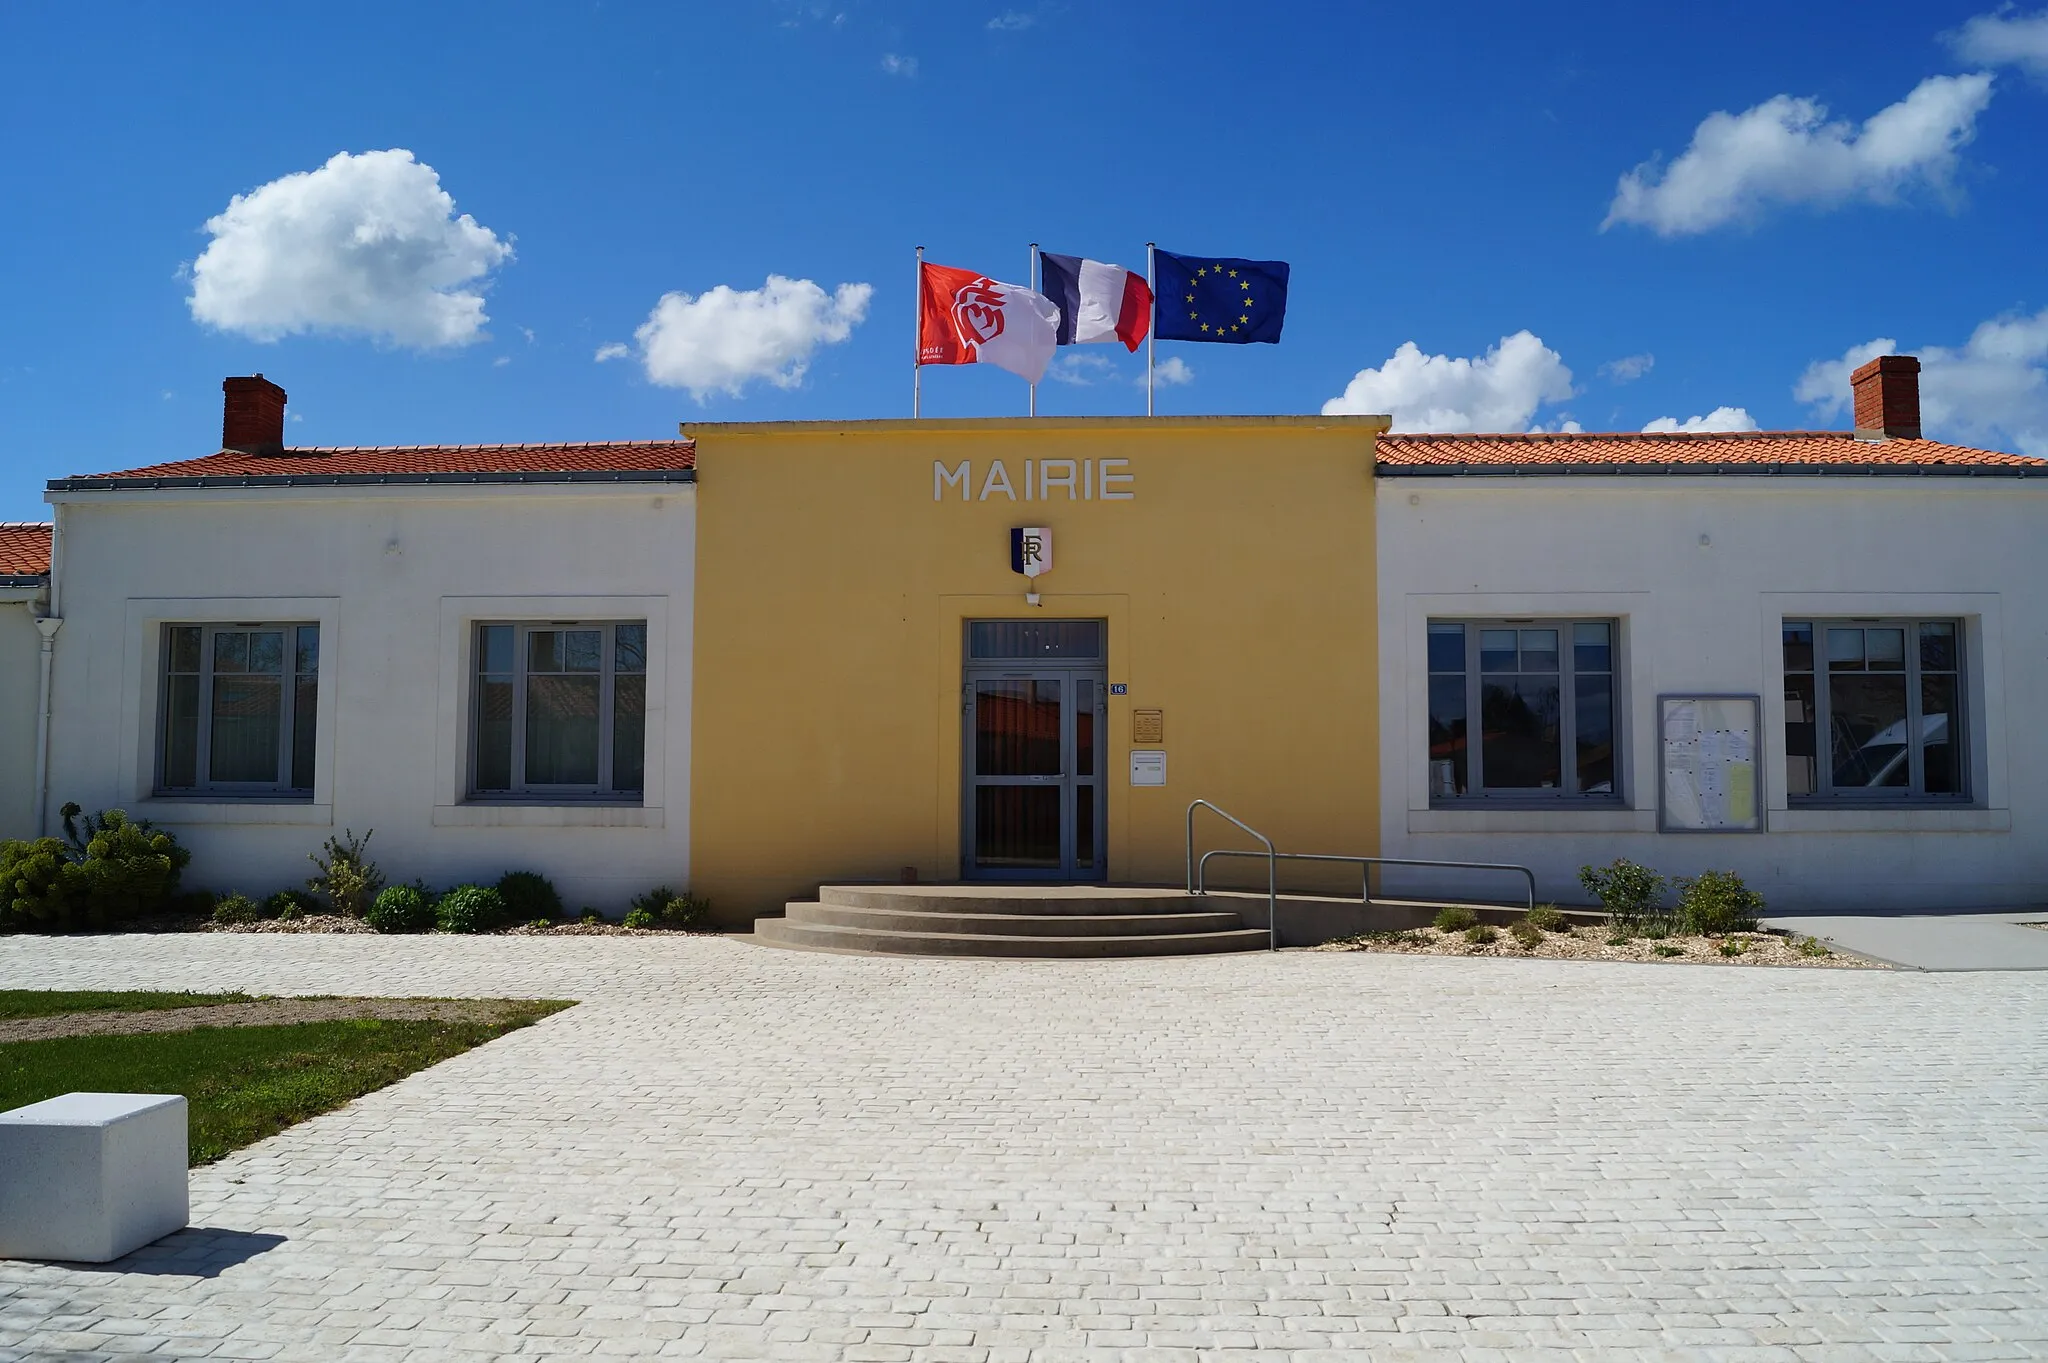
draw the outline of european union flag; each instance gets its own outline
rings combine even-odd
[[[1155,252],[1156,302],[1155,334],[1158,339],[1224,343],[1279,342],[1283,326],[1290,269],[1286,262],[1180,255],[1161,250]]]

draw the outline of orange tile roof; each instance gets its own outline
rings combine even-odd
[[[580,474],[601,482],[609,475],[625,476],[681,472],[695,469],[695,442],[687,440],[521,444],[288,448],[277,454],[259,455],[227,450],[201,458],[55,480],[51,490],[67,490],[115,482],[168,483],[175,485],[240,485],[252,482],[345,482],[462,480],[493,481],[553,481]]]
[[[1684,472],[1687,468],[1768,472],[2001,472],[2048,475],[2048,461],[1918,439],[1860,440],[1848,432],[1771,431],[1730,433],[1436,434],[1381,436],[1377,442],[1377,462],[1381,473],[1469,472]]]
[[[0,522],[0,579],[46,576],[49,572],[52,540],[52,524],[44,522]]]

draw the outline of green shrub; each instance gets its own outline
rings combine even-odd
[[[1544,939],[1544,934],[1541,928],[1526,918],[1511,925],[1510,934],[1519,945],[1525,949],[1533,949],[1541,944]]]
[[[365,915],[385,881],[380,870],[367,854],[367,847],[374,834],[373,828],[359,839],[348,829],[341,840],[331,836],[325,842],[321,853],[308,855],[318,873],[307,881],[307,888],[337,914],[355,919]]]
[[[1568,930],[1568,924],[1565,915],[1553,904],[1544,904],[1531,909],[1523,920],[1540,931],[1553,933]]]
[[[274,893],[264,900],[262,906],[262,916],[282,921],[294,921],[313,913],[319,912],[326,906],[306,892],[294,889],[284,889]]]
[[[0,929],[32,929],[50,931],[103,926],[170,908],[177,899],[178,878],[191,856],[172,836],[115,808],[82,818],[80,806],[69,802],[61,808],[65,837],[0,843]]]
[[[1663,944],[1654,947],[1655,954],[1661,957],[1669,958],[1684,955],[1684,948]]]
[[[1829,948],[1815,936],[1807,936],[1797,940],[1795,949],[1800,956],[1810,958],[1828,957],[1832,954]]]
[[[634,898],[629,904],[629,920],[632,912],[645,912],[654,920],[651,926],[675,929],[689,928],[700,922],[709,911],[709,901],[687,893],[678,893],[664,885]]]
[[[504,902],[495,889],[474,885],[460,885],[443,894],[435,907],[437,930],[448,933],[477,933],[491,930],[504,920]]]
[[[1578,877],[1583,887],[1598,900],[1618,933],[1632,935],[1642,932],[1658,914],[1658,906],[1667,886],[1667,880],[1653,871],[1623,858],[1619,858],[1605,867],[1582,866]]]
[[[1739,875],[1729,871],[1707,871],[1696,877],[1678,880],[1677,916],[1684,932],[1706,935],[1756,931],[1764,904],[1763,897],[1747,887]]]
[[[434,899],[421,884],[390,886],[379,893],[365,916],[369,926],[381,933],[413,933],[430,931],[437,924]]]
[[[231,893],[216,900],[210,915],[213,923],[223,925],[239,925],[253,923],[260,920],[264,915],[263,910],[256,902],[239,893]]]
[[[656,915],[646,909],[637,907],[627,911],[623,921],[624,926],[631,929],[653,929],[657,923]]]
[[[9,930],[56,930],[69,926],[77,882],[63,873],[70,868],[64,843],[57,838],[0,841],[0,927]]]
[[[1724,956],[1731,957],[1739,956],[1746,951],[1748,944],[1746,940],[1737,938],[1731,938],[1721,942],[1719,948],[1720,953]]]
[[[560,895],[548,878],[534,872],[516,871],[505,874],[497,883],[496,889],[503,901],[509,918],[515,921],[557,920],[564,915],[564,907]]]
[[[1432,925],[1441,932],[1450,933],[1466,931],[1479,923],[1478,914],[1472,909],[1460,906],[1442,908],[1436,915]]]
[[[1500,934],[1491,926],[1483,924],[1476,924],[1463,930],[1463,938],[1470,945],[1486,945],[1495,942]]]
[[[1619,947],[1626,946],[1632,939],[1629,935],[1617,933],[1608,937],[1605,944],[1610,947]]]

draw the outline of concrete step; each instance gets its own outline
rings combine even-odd
[[[1112,936],[1097,935],[1047,936],[912,932],[796,922],[785,919],[756,919],[754,941],[767,945],[858,954],[1075,959],[1160,956],[1258,950],[1267,947],[1267,933],[1254,929],[1210,932]]]
[[[818,903],[843,907],[943,913],[1046,915],[1150,915],[1214,910],[1214,905],[1180,890],[1089,886],[982,885],[919,885],[911,886],[821,885],[818,891]]]
[[[787,905],[787,923],[862,928],[884,931],[1003,936],[1157,936],[1239,930],[1245,925],[1236,911],[1125,913],[1060,913],[980,912],[979,901],[960,899],[961,912],[937,907],[942,901],[933,900],[929,908],[858,907],[826,902],[793,902]]]

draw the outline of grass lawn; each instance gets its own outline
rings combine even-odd
[[[276,1026],[207,1028],[166,1033],[58,1038],[0,1044],[0,1111],[74,1091],[179,1093],[190,1101],[190,1163],[201,1165],[571,1005],[565,1002],[532,1001],[515,1004],[493,1023],[361,1019]],[[172,1007],[201,1000],[188,995]]]
[[[251,996],[239,993],[206,994],[182,992],[108,991],[56,991],[0,990],[0,1020],[5,1020],[99,1011],[152,1011],[248,1001]]]

